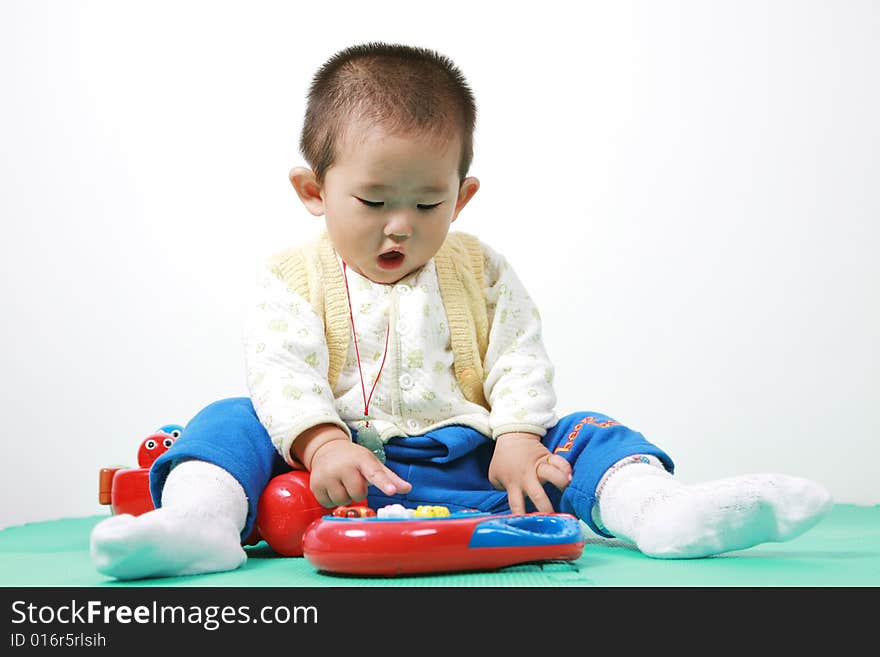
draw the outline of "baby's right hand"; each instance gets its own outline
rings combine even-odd
[[[322,443],[311,456],[310,469],[310,487],[319,502],[325,507],[341,506],[364,499],[367,495],[367,486],[372,484],[388,495],[410,492],[412,486],[388,468],[368,449],[351,441],[346,437]]]

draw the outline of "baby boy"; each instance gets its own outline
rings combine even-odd
[[[629,541],[650,558],[693,558],[794,538],[814,525],[832,507],[829,493],[816,482],[780,474],[754,474],[686,486],[674,478],[672,457],[641,435],[597,411],[556,416],[552,365],[543,346],[539,313],[508,261],[485,242],[449,228],[479,189],[479,181],[470,175],[476,112],[474,97],[459,69],[446,57],[427,49],[375,42],[348,48],[330,57],[313,78],[300,144],[309,168],[293,168],[289,180],[309,213],[325,217],[326,231],[316,238],[274,255],[260,274],[244,333],[250,398],[223,399],[206,407],[188,424],[179,440],[152,466],[151,489],[158,509],[137,517],[120,514],[96,525],[90,546],[98,571],[122,579],[202,573],[235,569],[247,559],[241,544],[253,529],[258,498],[272,476],[294,468],[310,470],[310,485],[320,504],[330,507],[368,498],[369,506],[434,504],[493,512],[561,511],[576,515],[596,533]]]

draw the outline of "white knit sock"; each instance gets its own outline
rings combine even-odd
[[[651,464],[635,462],[610,472],[600,491],[599,512],[601,521],[609,533],[634,543],[646,555],[658,558],[694,558],[747,548],[763,542],[778,542],[792,539],[814,526],[834,505],[830,495],[824,487],[807,479],[779,474],[753,474],[716,480],[694,485],[685,485],[675,480],[668,472]]]
[[[169,474],[162,492],[162,504],[160,508],[138,516],[124,514],[113,516],[97,524],[91,533],[90,548],[93,563],[100,573],[120,579],[126,579],[186,575],[233,570],[246,561],[246,554],[242,548],[240,535],[245,523],[248,507],[246,495],[238,481],[222,468],[204,461],[190,460],[175,466]]]

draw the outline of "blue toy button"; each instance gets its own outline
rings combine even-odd
[[[556,515],[524,515],[495,518],[482,522],[474,529],[468,548],[487,547],[522,547],[544,545],[554,545],[579,542],[583,542],[583,534],[579,521],[572,516]]]

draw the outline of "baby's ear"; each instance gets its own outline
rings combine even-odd
[[[477,192],[480,186],[479,180],[475,177],[466,177],[460,184],[459,191],[452,220],[455,221],[459,213]]]
[[[323,192],[315,174],[312,170],[304,167],[294,167],[289,174],[289,179],[300,199],[310,213],[316,216],[322,216],[325,212],[324,207]]]

